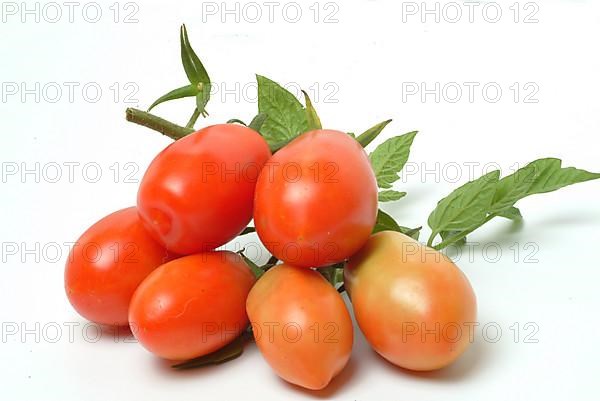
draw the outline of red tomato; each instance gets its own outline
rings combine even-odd
[[[156,156],[145,173],[138,192],[138,207],[140,215],[151,233],[170,250],[179,254],[191,254],[216,248],[235,238],[245,227],[252,218],[253,200],[256,181],[261,168],[271,155],[267,143],[256,131],[240,125],[230,124],[221,124],[204,128],[173,143]]]
[[[65,289],[70,302],[79,314],[88,319],[97,323],[111,325],[128,325],[128,307],[133,293],[142,280],[157,267],[173,257],[146,232],[134,206],[108,215],[89,228],[78,240],[71,250],[65,269]]]
[[[315,270],[294,267],[283,264],[272,268],[261,277],[248,296],[247,311],[251,321],[256,343],[265,359],[279,376],[289,382],[310,389],[316,390],[324,388],[346,365],[350,357],[353,340],[353,330],[351,318],[341,297],[335,289]]]
[[[239,255],[228,251],[215,251],[179,258],[161,266],[146,278],[138,288],[132,299],[129,312],[130,327],[134,335],[145,348],[156,355],[166,359],[177,360],[186,360],[213,352],[235,339],[247,327],[248,321],[245,309],[245,302],[249,291],[255,281],[254,275]]]
[[[345,285],[350,295],[356,319],[367,340],[378,353],[397,366],[413,370],[432,370],[444,367],[459,357],[472,341],[472,331],[476,322],[476,298],[470,283],[458,267],[443,254],[421,244],[412,238],[396,232],[386,231],[373,235],[361,250],[349,260],[345,269]]]
[[[257,183],[254,216],[257,233],[269,251],[279,259],[296,266],[316,267],[340,262],[356,252],[370,236],[376,220],[378,205],[376,180],[366,153],[358,142],[343,132],[328,130],[316,130],[301,135],[274,155],[262,171]]]

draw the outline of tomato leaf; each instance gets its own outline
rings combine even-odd
[[[457,237],[460,233],[460,231],[443,231],[439,233],[443,241],[446,241],[454,237]],[[454,244],[459,247],[464,245],[467,241],[466,236],[463,236],[458,239],[457,240],[452,242]]]
[[[500,212],[509,207],[514,205],[518,200],[530,195],[554,191],[563,187],[574,184],[600,178],[600,174],[578,169],[572,167],[566,168],[561,168],[562,160],[554,158],[545,158],[536,160],[499,181],[490,212]]]
[[[148,110],[149,112],[156,106],[164,102],[168,101],[182,98],[195,96],[198,92],[197,88],[191,85],[187,85],[173,90],[160,97],[152,103]]]
[[[257,75],[258,89],[258,108],[259,112],[267,115],[266,121],[262,125],[260,132],[270,145],[287,142],[302,133],[307,131],[308,125],[305,111],[302,105],[294,95],[275,82],[261,75]]]
[[[248,127],[258,132],[260,132],[260,130],[265,121],[266,121],[267,116],[268,115],[259,113],[254,117]]]
[[[307,130],[313,130],[322,129],[322,125],[319,117],[311,101],[309,96],[306,91],[302,90],[304,97],[305,101],[305,105],[307,124]]]
[[[207,93],[210,93],[210,79],[206,70],[190,44],[185,25],[182,25],[180,32],[181,60],[186,74],[190,82],[194,87],[201,83],[207,86]]]
[[[408,159],[411,146],[417,131],[415,131],[403,135],[390,138],[378,146],[369,156],[374,171],[377,179],[378,186],[383,189],[387,189],[391,188],[393,183],[399,179],[398,173],[402,170]]]
[[[444,231],[463,231],[484,221],[492,203],[499,177],[500,172],[495,170],[473,181],[467,183],[455,190],[450,194],[439,202],[437,206],[428,218],[428,224],[432,230],[432,239],[436,235]]]
[[[372,233],[376,233],[382,231],[396,231],[402,233],[411,237],[418,240],[421,227],[411,229],[407,227],[401,226],[396,222],[394,218],[380,209],[378,211],[376,223]]]
[[[237,358],[243,354],[244,346],[247,341],[252,338],[252,334],[247,329],[243,333],[230,343],[226,345],[222,348],[212,353],[177,364],[173,365],[172,368],[179,370],[183,370],[221,364]]]
[[[496,213],[499,217],[503,217],[514,221],[519,221],[523,219],[523,218],[519,209],[513,206]]]
[[[379,202],[385,202],[396,201],[404,197],[408,193],[404,192],[400,192],[393,190],[385,190],[379,192],[378,197]]]
[[[259,279],[265,272],[262,268],[255,264],[254,262],[244,255],[243,250],[238,252],[239,254],[243,259],[257,279]]]
[[[359,143],[363,146],[363,148],[370,144],[383,130],[383,129],[393,120],[389,119],[378,124],[370,128],[366,131],[361,134],[356,138]]]
[[[253,233],[256,231],[255,227],[251,227],[249,226],[245,228],[239,235],[244,235],[248,234]]]

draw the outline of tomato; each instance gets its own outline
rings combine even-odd
[[[131,297],[140,282],[157,267],[173,257],[146,232],[134,206],[110,214],[93,225],[80,237],[72,248],[65,269],[65,289],[69,300],[77,312],[87,319],[97,323],[109,325],[127,325],[128,309]]]
[[[138,194],[138,207],[141,217],[152,234],[171,251],[180,254],[191,254],[216,248],[235,238],[251,220],[255,185],[260,170],[271,155],[267,142],[255,131],[241,125],[221,124],[207,127],[174,142],[157,155],[148,168],[141,182]]]
[[[335,289],[316,270],[293,267],[285,264],[281,264],[267,271],[258,281],[248,296],[247,311],[251,321],[256,343],[265,359],[279,376],[288,382],[313,390],[322,389],[343,369],[349,360],[353,341],[353,330],[351,318],[341,297]]]
[[[257,182],[254,215],[255,224],[258,235],[269,251],[279,259],[296,266],[316,267],[340,262],[356,252],[368,238],[375,224],[378,205],[376,180],[368,158],[360,144],[346,133],[330,130],[316,130],[301,135],[275,154],[262,171]]]
[[[433,370],[446,366],[459,357],[472,341],[471,334],[476,322],[476,299],[470,283],[458,267],[444,255],[400,233],[385,231],[373,235],[361,250],[349,260],[345,270],[345,285],[351,297],[355,317],[367,340],[376,351],[386,359],[396,365],[411,370]]]
[[[254,275],[239,255],[228,251],[214,251],[201,254],[191,255],[174,260],[159,267],[140,284],[132,299],[129,312],[130,327],[134,335],[143,346],[151,352],[160,357],[173,360],[186,360],[207,354],[219,349],[236,338],[249,325],[245,309],[247,295],[255,281]]]

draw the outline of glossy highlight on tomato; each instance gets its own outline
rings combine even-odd
[[[70,302],[77,312],[87,319],[100,324],[123,326],[128,325],[128,309],[131,298],[138,285],[156,268],[173,257],[156,241],[145,230],[135,207],[130,207],[110,214],[91,226],[77,241],[71,250],[66,264],[64,277],[66,294]]]
[[[227,251],[213,251],[205,253],[187,256],[174,260],[159,267],[140,284],[132,299],[129,312],[129,320],[132,333],[144,347],[157,356],[172,360],[185,360],[201,356],[217,350],[233,340],[247,327],[248,323],[245,307],[246,298],[256,279],[240,255]]]
[[[439,369],[453,362],[464,352],[472,340],[470,330],[476,322],[476,298],[468,279],[456,265],[444,255],[401,233],[389,231],[383,231],[372,236],[362,249],[349,260],[345,269],[345,286],[350,294],[355,316],[361,330],[372,347],[383,357],[394,364],[403,368],[420,371]]]
[[[138,208],[142,219],[151,233],[170,250],[179,254],[191,254],[216,248],[235,238],[246,226],[252,218],[253,202],[256,181],[261,169],[271,155],[267,142],[255,131],[245,126],[233,124],[220,124],[207,127],[174,142],[157,155],[148,168],[141,182],[138,194]]]
[[[376,220],[378,205],[376,180],[368,158],[361,145],[347,133],[331,130],[315,130],[303,134],[277,152],[269,161],[262,171],[257,183],[254,216],[257,233],[269,251],[279,259],[296,266],[309,267],[318,267],[343,261],[358,250],[368,238],[371,233]]]
[[[263,275],[251,291],[247,300],[247,310],[255,337],[256,343],[265,359],[276,373],[286,381],[308,389],[317,390],[326,387],[335,376],[341,372],[349,360],[353,342],[353,330],[351,318],[340,294],[317,271],[281,264],[272,268]]]

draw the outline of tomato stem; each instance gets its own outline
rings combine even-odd
[[[200,115],[200,112],[197,107],[194,110],[194,111],[187,124],[186,123],[186,128],[188,128],[193,129],[196,122]]]
[[[127,108],[126,113],[126,120],[146,127],[159,132],[164,135],[176,140],[180,139],[185,136],[195,131],[190,128],[180,126],[162,118],[147,112],[133,108]]]

